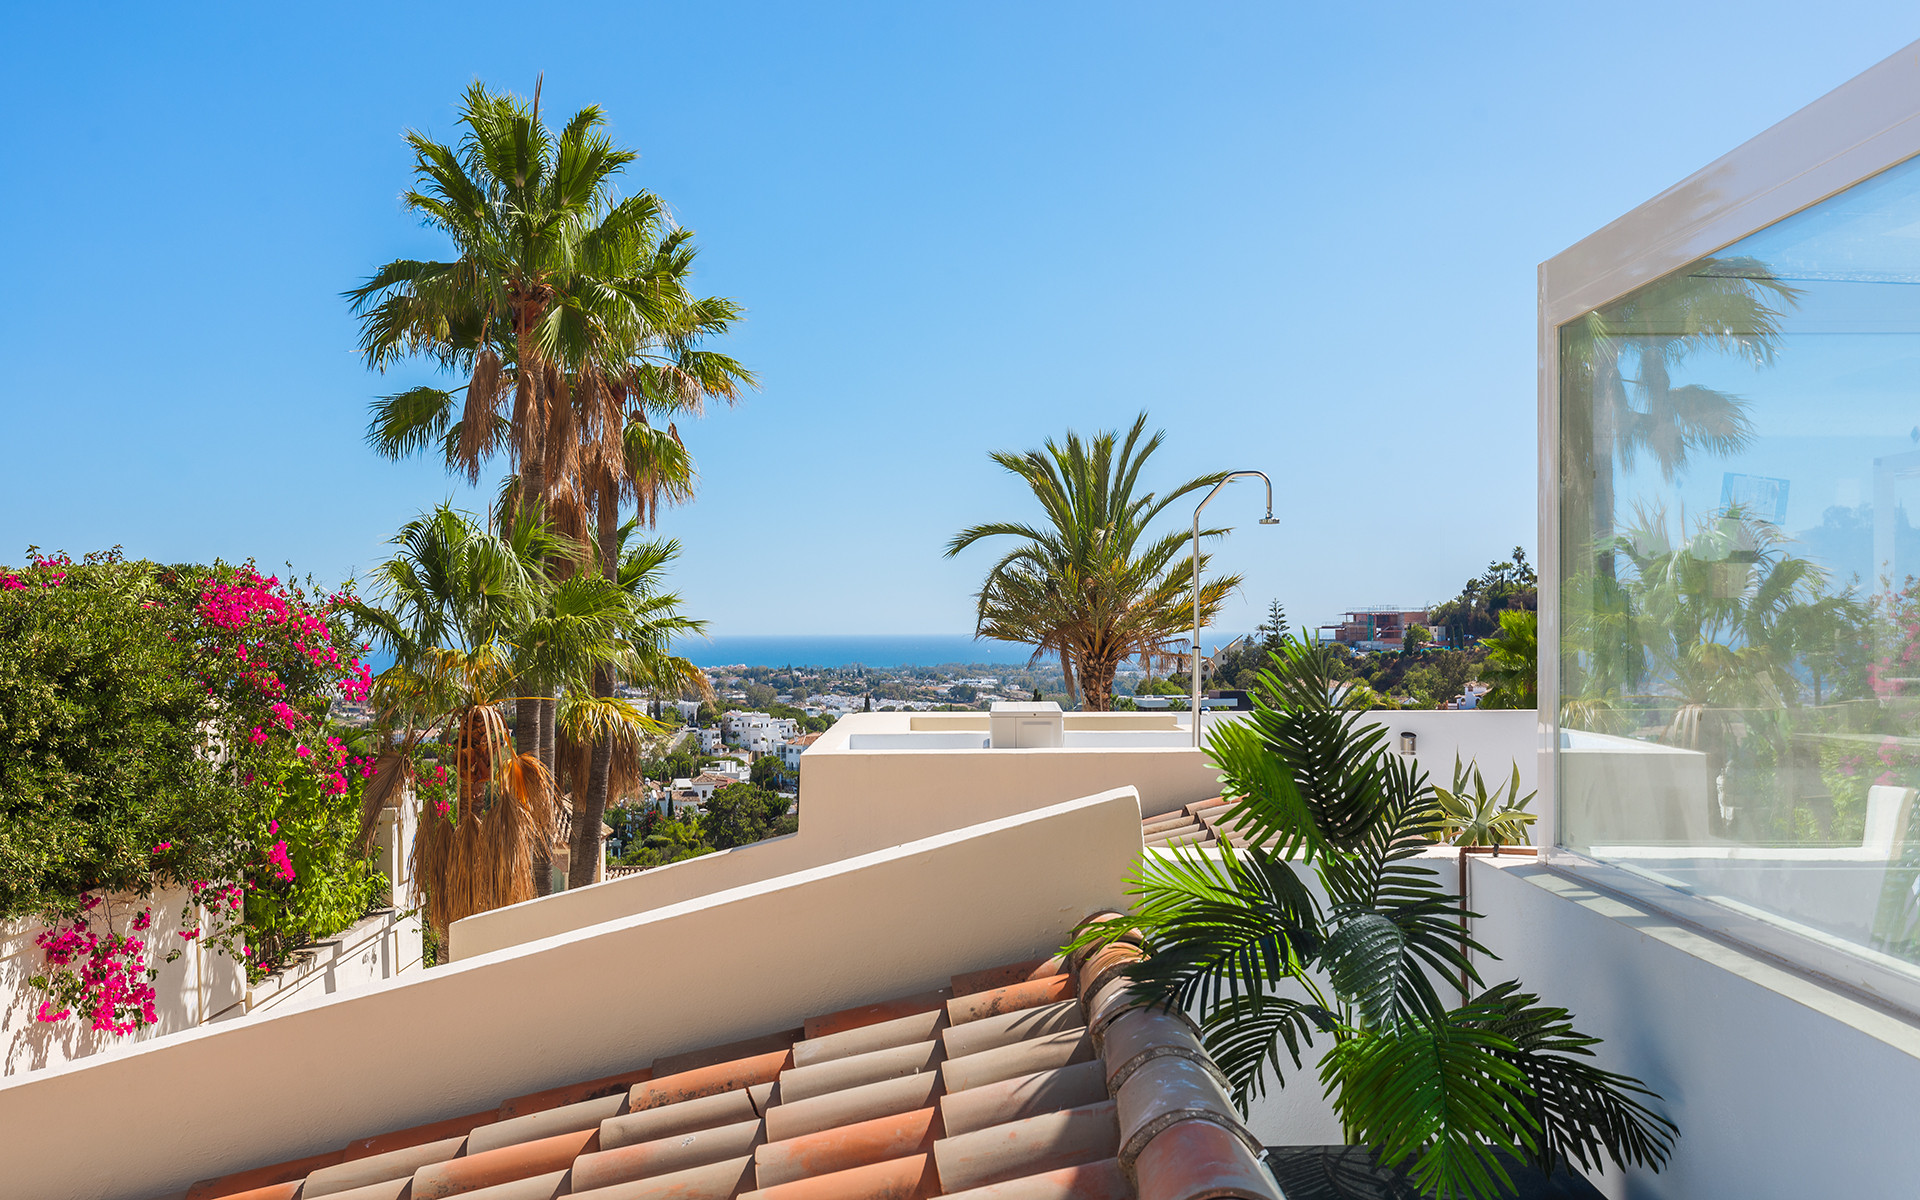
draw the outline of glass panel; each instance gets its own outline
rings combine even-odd
[[[1920,160],[1911,160],[1562,327],[1560,839],[1568,847],[1867,954],[1920,964],[1920,821],[1912,818],[1920,765],[1920,538],[1908,505],[1920,502]]]

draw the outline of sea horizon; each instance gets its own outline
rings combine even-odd
[[[732,665],[782,667],[840,668],[856,665],[877,668],[928,667],[944,665],[988,665],[1024,667],[1032,656],[1031,646],[951,634],[895,635],[727,635],[674,642],[672,650],[702,668]]]
[[[676,641],[670,650],[702,668],[736,665],[755,667],[842,668],[856,665],[875,669],[912,667],[967,666],[1026,667],[1033,655],[1031,646],[951,634],[901,635],[731,635]],[[365,656],[376,673],[392,664],[392,655],[377,649]],[[1051,653],[1042,656],[1037,665],[1057,669],[1057,659]],[[1235,635],[1221,634],[1223,642]]]

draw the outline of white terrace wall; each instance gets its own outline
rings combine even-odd
[[[986,735],[986,713],[932,714],[886,713],[843,717],[801,757],[800,832],[499,909],[456,922],[450,931],[450,955],[456,960],[956,828],[1123,786],[1136,790],[1144,815],[1156,815],[1219,794],[1218,774],[1202,753],[1188,746],[1102,746],[1043,749],[940,748],[941,739]],[[1450,781],[1454,755],[1478,760],[1496,787],[1519,760],[1524,792],[1536,786],[1535,717],[1531,711],[1383,711],[1369,714],[1395,741],[1403,730],[1417,734],[1417,758],[1443,784]],[[1068,714],[1068,735],[1162,732],[1175,721],[1171,714]],[[899,749],[852,749],[853,739],[900,740]]]
[[[331,994],[422,969],[422,933],[417,916],[401,907],[383,909],[309,948],[285,971],[249,986],[237,961],[201,941],[183,942],[179,932],[202,919],[182,923],[189,893],[183,888],[170,888],[144,903],[127,896],[110,896],[106,908],[116,934],[127,937],[132,916],[150,902],[154,918],[152,928],[137,935],[155,950],[150,959],[160,972],[153,982],[158,1023],[127,1035],[93,1032],[87,1019],[74,1016],[57,1023],[39,1022],[37,1012],[44,995],[27,982],[45,971],[45,955],[36,940],[47,926],[34,919],[0,925],[0,1036],[6,1048],[0,1075],[13,1075],[120,1049],[259,1010],[298,1008]],[[373,843],[380,867],[392,885],[391,903],[407,904],[407,855],[413,828],[410,804],[383,811]],[[167,951],[182,950],[176,962],[164,962]]]
[[[532,943],[334,997],[293,1012],[257,1015],[0,1083],[0,1193],[44,1200],[144,1200],[232,1170],[318,1153],[362,1136],[474,1111],[512,1096],[644,1065],[657,1057],[797,1026],[808,1016],[943,985],[950,974],[1050,954],[1082,916],[1123,901],[1123,879],[1142,851],[1137,796],[1123,789],[955,831]]]
[[[27,982],[45,971],[45,954],[35,941],[48,926],[37,920],[15,921],[0,927],[0,1037],[5,1039],[4,1074],[10,1076],[128,1047],[202,1025],[243,1000],[246,988],[240,967],[222,952],[212,951],[199,942],[183,942],[181,914],[188,898],[184,887],[163,891],[151,901],[154,921],[150,930],[130,934],[160,951],[152,957],[161,974],[153,981],[159,1023],[125,1036],[92,1032],[87,1016],[77,1013],[58,1023],[40,1023],[36,1015],[44,995]],[[129,936],[129,923],[145,904],[126,896],[109,896],[105,906],[106,918],[93,921],[95,932],[105,933],[109,921],[116,936]],[[171,965],[159,960],[174,947],[184,951]]]
[[[1610,1171],[1594,1181],[1613,1200],[1671,1197],[1909,1197],[1920,1193],[1920,1142],[1912,1127],[1920,1106],[1920,1031],[1912,1023],[1760,956],[1715,941],[1673,920],[1594,890],[1536,864],[1475,858],[1471,870],[1471,904],[1487,917],[1476,923],[1475,937],[1504,960],[1481,968],[1490,981],[1516,977],[1551,1003],[1572,1009],[1578,1029],[1604,1039],[1601,1064],[1639,1077],[1665,1097],[1663,1108],[1682,1130],[1671,1164],[1662,1174]]]

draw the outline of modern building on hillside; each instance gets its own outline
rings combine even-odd
[[[1378,606],[1346,611],[1341,621],[1320,627],[1330,639],[1355,650],[1376,651],[1399,651],[1403,647],[1406,630],[1413,625],[1428,626],[1430,610],[1387,606]],[[1430,631],[1439,640],[1444,631]]]

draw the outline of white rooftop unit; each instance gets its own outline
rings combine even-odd
[[[1064,715],[1058,704],[1053,702],[1017,702],[999,701],[992,705],[989,720],[990,748],[1059,748],[1065,744],[1065,728]]]

